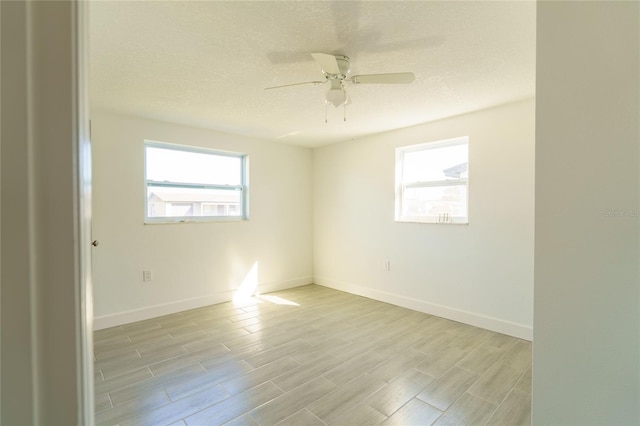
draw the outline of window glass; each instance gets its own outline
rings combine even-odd
[[[456,179],[463,177],[468,177],[468,169],[467,165],[468,153],[468,144],[456,145],[413,151],[409,151],[404,154],[403,173],[403,182],[437,181]]]
[[[242,180],[241,168],[242,158],[235,156],[223,156],[198,152],[183,151],[172,149],[153,147],[148,146],[146,150],[147,162],[146,179],[154,181],[165,181],[229,185],[240,185]]]
[[[447,214],[450,218],[466,216],[467,208],[467,187],[462,185],[457,186],[423,187],[411,188],[405,189],[404,199],[402,216],[407,217],[437,217],[442,221],[447,218]]]
[[[154,142],[146,142],[145,148],[146,222],[174,222],[235,219],[244,219],[248,218],[247,205],[247,158],[245,154],[225,152],[165,144]]]
[[[396,148],[396,221],[433,223],[468,223],[468,200],[469,154],[468,137],[463,137],[450,140]]]

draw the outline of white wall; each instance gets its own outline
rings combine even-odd
[[[100,243],[93,253],[95,327],[99,328],[199,306],[230,300],[257,261],[258,281],[262,292],[312,283],[311,150],[301,147],[228,135],[206,130],[93,111],[92,118],[94,212],[93,234]],[[144,139],[249,153],[250,171],[250,220],[239,222],[169,224],[144,225],[144,156],[143,145]],[[152,269],[153,282],[142,283],[142,269]]]
[[[29,228],[28,214],[29,210],[27,165],[29,164],[27,138],[28,125],[27,118],[27,91],[28,79],[26,73],[27,33],[24,29],[28,13],[25,5],[18,2],[2,2],[0,6],[2,10],[2,23],[0,27],[3,36],[2,57],[2,124],[0,128],[2,136],[1,170],[2,178],[1,196],[2,200],[2,272],[1,279],[2,309],[0,318],[2,350],[2,416],[0,423],[33,423],[36,409],[33,399],[35,391],[32,367],[34,354],[31,337],[32,329],[32,303],[33,291],[29,284],[31,273],[29,266],[30,243],[27,237]],[[11,392],[10,381],[19,385]],[[9,351],[10,347],[21,349]]]
[[[314,150],[314,278],[316,283],[529,339],[531,335],[533,304],[534,123],[534,100],[529,100],[475,113],[321,148]],[[395,147],[452,138],[466,135],[470,138],[470,166],[469,225],[451,225],[394,223],[394,185]],[[391,260],[391,271],[383,271],[384,260]]]
[[[535,305],[533,369],[533,423],[537,425],[640,425],[640,316],[639,225],[640,61],[639,2],[538,2],[537,20],[537,63]]]

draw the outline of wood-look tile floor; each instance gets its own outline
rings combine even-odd
[[[96,422],[100,425],[375,425],[530,425],[531,390],[531,343],[526,341],[316,285],[310,285],[257,297],[240,305],[229,302],[95,332],[95,374]]]

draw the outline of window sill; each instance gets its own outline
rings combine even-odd
[[[208,217],[210,218],[188,219],[175,219],[177,220],[162,218],[158,218],[157,220],[153,220],[145,219],[144,225],[161,225],[184,224],[197,224],[218,223],[241,222],[248,222],[250,218],[236,217],[226,217],[214,218]]]
[[[395,219],[394,222],[399,223],[409,223],[422,224],[443,225],[469,225],[469,221],[463,222],[442,222],[434,221],[422,220],[400,219]]]

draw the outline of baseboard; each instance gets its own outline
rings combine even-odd
[[[264,294],[277,291],[284,290],[301,286],[308,285],[313,283],[313,276],[305,276],[285,281],[280,281],[276,282],[259,284],[257,290],[256,294]]]
[[[235,293],[233,290],[226,292],[221,292],[209,295],[145,307],[143,308],[94,317],[93,322],[93,329],[98,330],[135,322],[154,318],[159,316],[166,315],[216,304],[231,301]],[[256,293],[261,294],[288,289],[313,283],[311,275],[285,281],[258,284]]]
[[[532,327],[484,315],[466,311],[417,299],[365,287],[359,285],[332,280],[325,277],[315,276],[314,283],[320,285],[353,294],[384,302],[459,322],[526,340],[532,341],[533,337],[533,332]]]

